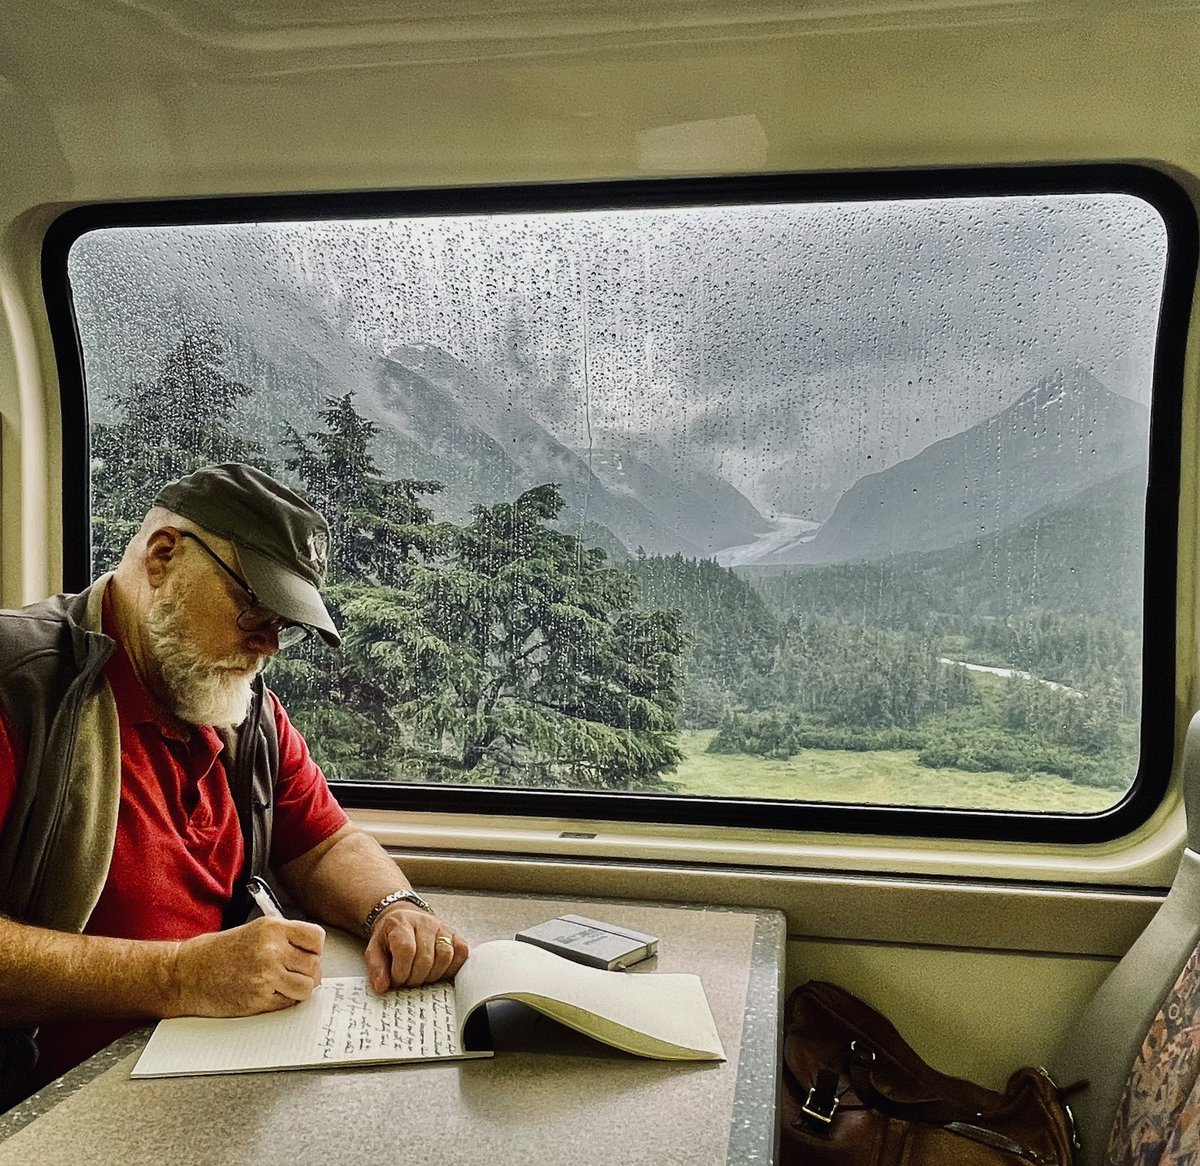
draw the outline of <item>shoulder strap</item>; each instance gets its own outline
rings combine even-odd
[[[279,748],[278,733],[272,706],[260,676],[255,682],[255,691],[250,713],[239,730],[218,730],[225,745],[225,761],[227,777],[237,813],[243,844],[243,865],[224,915],[223,925],[228,928],[244,922],[250,910],[250,901],[244,887],[252,876],[265,876],[268,871],[274,808],[274,788],[279,769]]]

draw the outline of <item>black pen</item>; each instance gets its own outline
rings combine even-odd
[[[255,876],[247,883],[246,890],[264,916],[270,918],[284,918],[284,912],[269,884],[262,877]]]

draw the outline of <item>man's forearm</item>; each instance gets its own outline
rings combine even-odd
[[[29,926],[0,916],[0,1025],[29,1025],[82,1018],[135,1019],[160,1017],[174,1012],[174,964],[179,944],[172,941],[140,941],[58,932]]]
[[[410,884],[398,866],[369,834],[349,824],[336,834],[324,845],[281,868],[279,873],[290,894],[310,916],[359,935],[366,915],[381,899],[395,890],[408,888]]]
[[[349,823],[327,840],[277,871],[286,887],[304,910],[321,921],[360,935],[367,915],[387,895],[409,887],[408,880],[382,847],[367,833]],[[468,956],[468,942],[450,925],[410,903],[399,902],[385,909],[375,920],[363,955],[372,988],[381,993],[389,987],[412,987],[454,976]]]

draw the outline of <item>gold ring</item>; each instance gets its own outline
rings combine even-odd
[[[453,950],[454,946],[454,941],[451,936],[443,933],[438,933],[435,938],[435,945],[448,947]]]

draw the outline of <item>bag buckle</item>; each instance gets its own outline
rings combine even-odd
[[[801,1111],[806,1117],[822,1123],[826,1127],[831,1125],[835,1114],[840,1104],[840,1100],[836,1096],[828,1100],[822,1109],[822,1101],[817,1096],[817,1090],[814,1086],[809,1091],[807,1098],[801,1107]]]
[[[840,1099],[836,1092],[839,1081],[839,1075],[825,1068],[817,1072],[814,1084],[810,1089],[806,1099],[800,1107],[802,1116],[818,1124],[822,1132],[828,1133],[840,1104]]]

